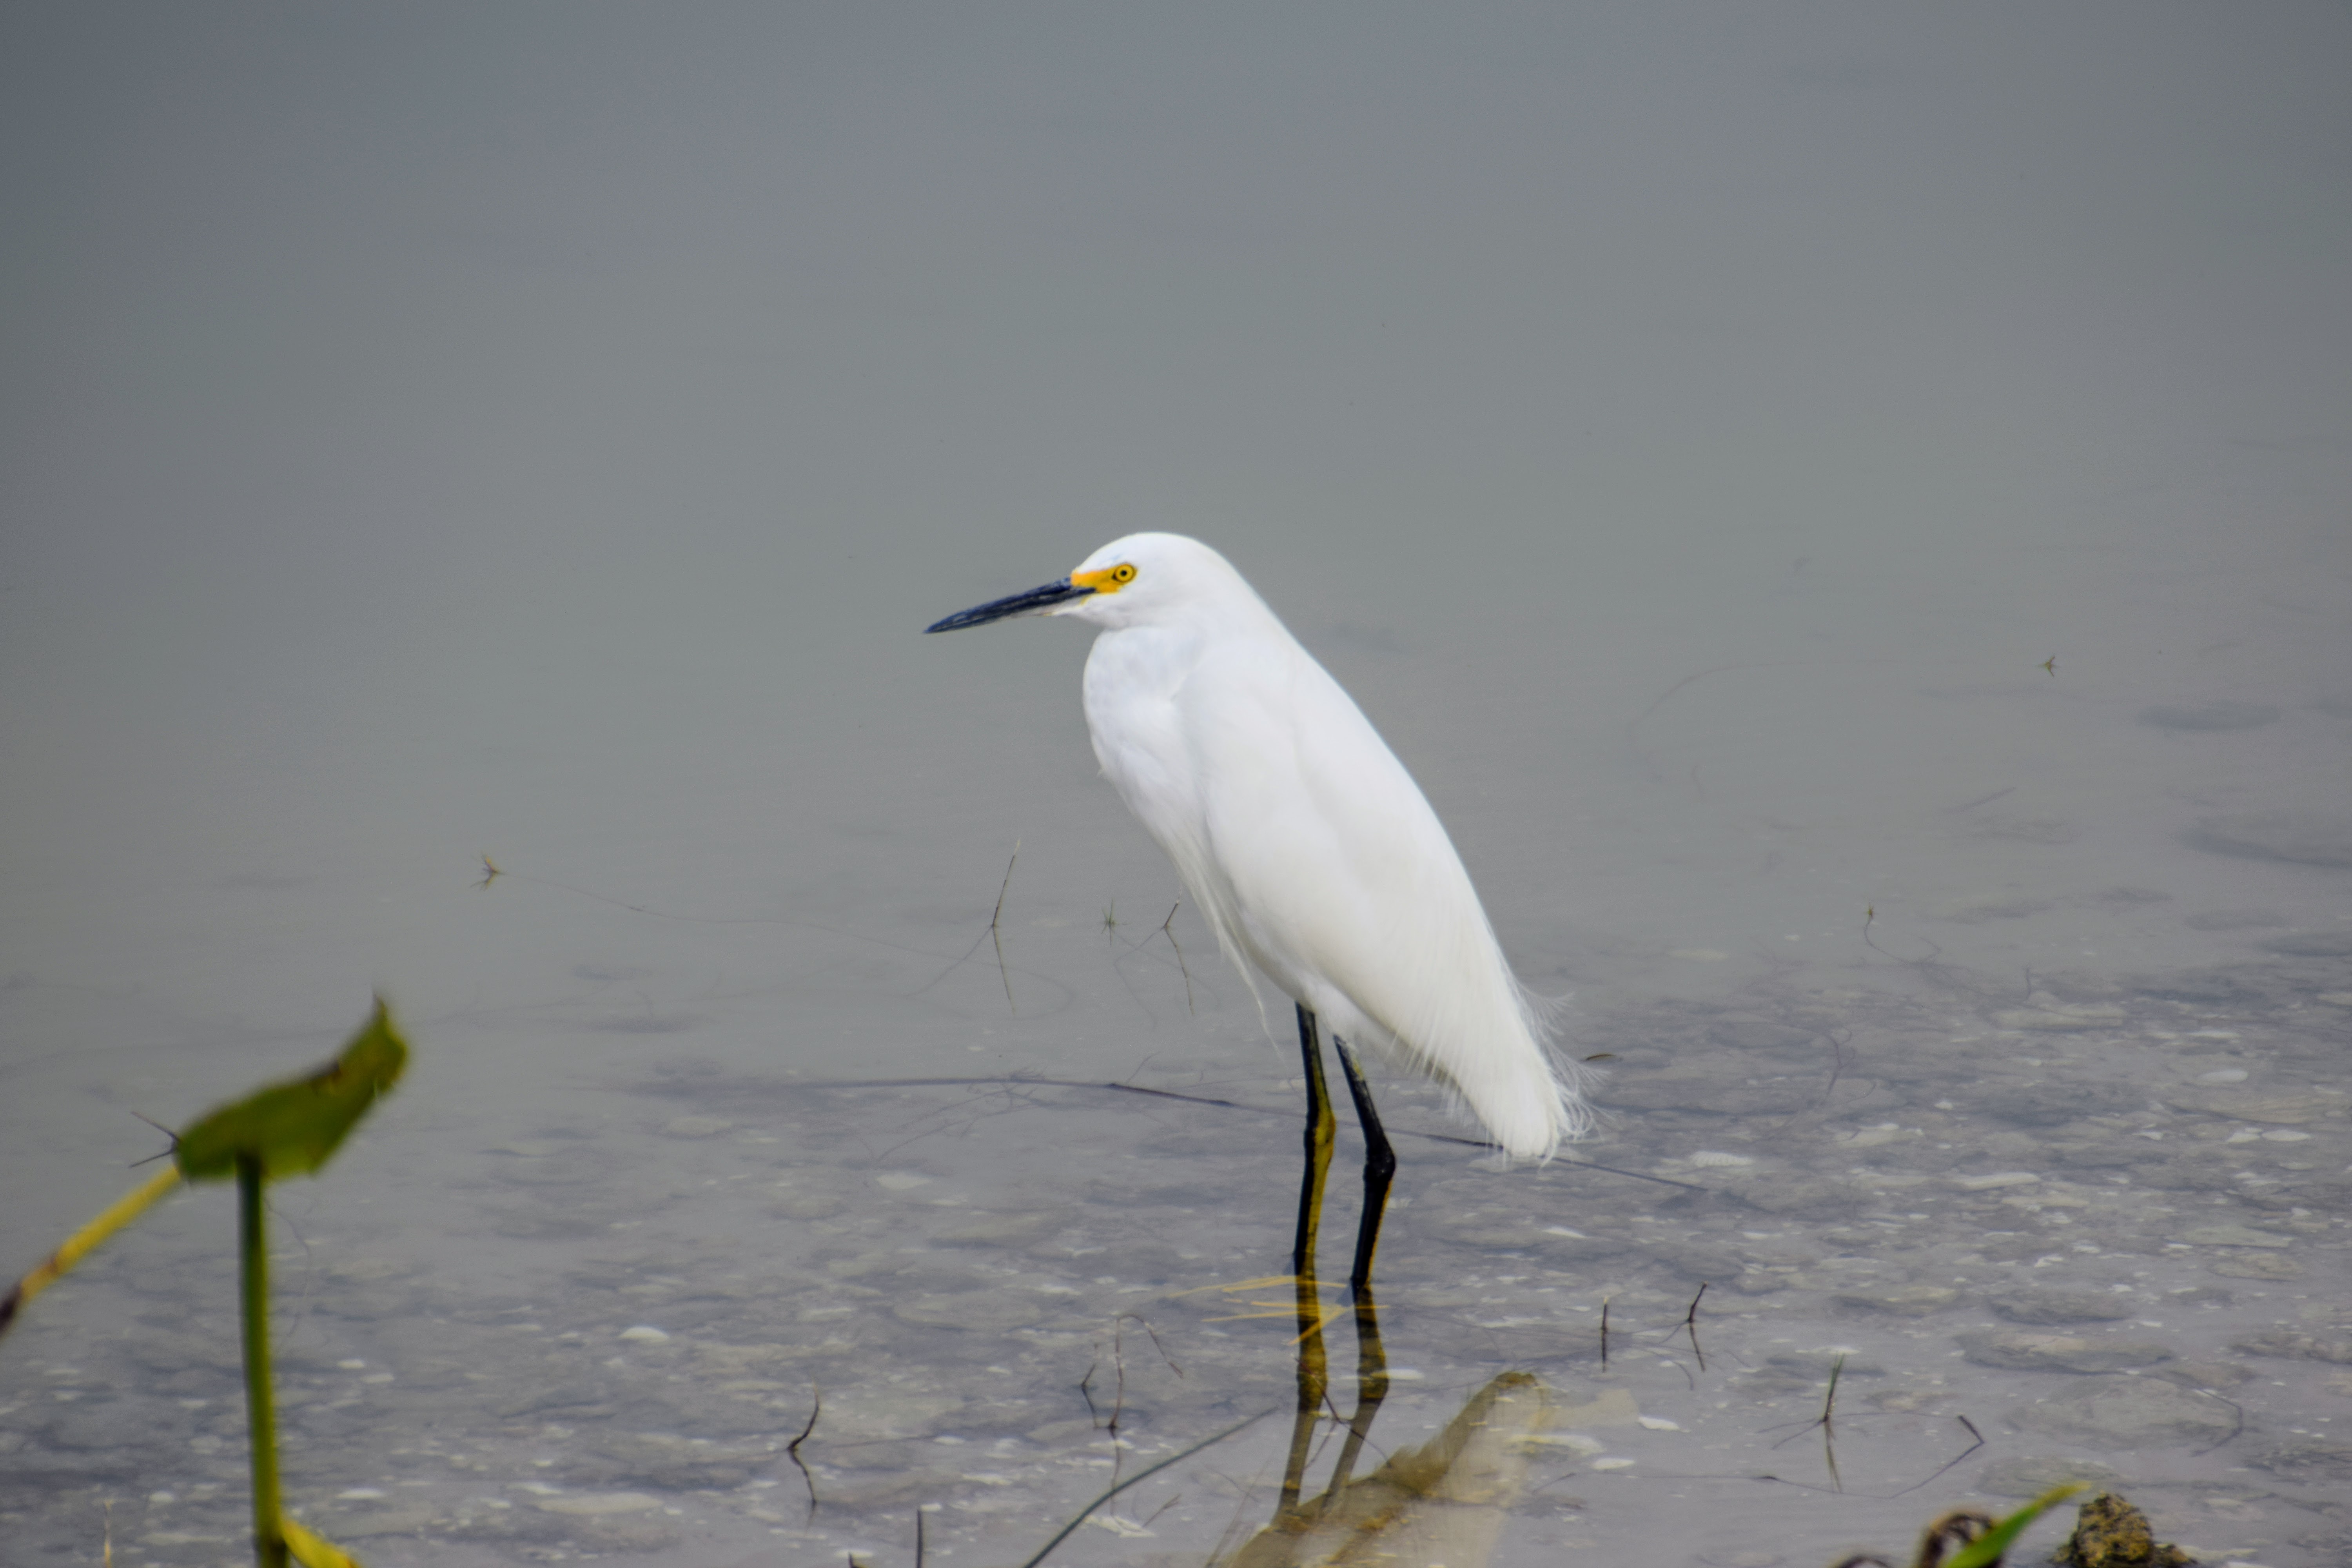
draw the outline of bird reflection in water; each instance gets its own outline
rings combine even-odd
[[[1356,1401],[1328,1480],[1309,1494],[1307,1474],[1317,1459],[1326,1412],[1335,1418],[1325,1332],[1339,1314],[1324,1304],[1310,1264],[1296,1277],[1297,1403],[1281,1488],[1272,1521],[1235,1548],[1213,1559],[1219,1568],[1284,1568],[1381,1563],[1443,1563],[1450,1568],[1476,1568],[1490,1559],[1509,1505],[1523,1489],[1529,1438],[1546,1428],[1550,1409],[1549,1393],[1533,1373],[1516,1370],[1496,1376],[1475,1393],[1436,1437],[1416,1447],[1393,1450],[1369,1474],[1357,1475],[1371,1430],[1391,1385],[1376,1304],[1369,1285],[1353,1290],[1348,1310],[1358,1338]]]
[[[1296,1292],[1289,1303],[1266,1302],[1264,1316],[1295,1313],[1297,1397],[1281,1487],[1273,1520],[1236,1549],[1213,1560],[1223,1568],[1304,1568],[1307,1565],[1413,1561],[1474,1568],[1490,1557],[1508,1506],[1523,1487],[1528,1438],[1544,1429],[1551,1408],[1549,1392],[1530,1372],[1504,1372],[1474,1394],[1438,1436],[1417,1447],[1389,1451],[1376,1469],[1358,1477],[1369,1437],[1391,1385],[1376,1300],[1369,1278],[1370,1247],[1361,1235],[1346,1304],[1326,1303],[1316,1271],[1316,1250],[1325,1177],[1331,1154],[1333,1119],[1311,1016],[1301,1007],[1299,1018],[1309,1106],[1293,1275],[1225,1289],[1287,1285]],[[1327,1481],[1310,1494],[1307,1475],[1328,1440],[1325,1415],[1337,1421],[1326,1335],[1343,1314],[1353,1320],[1357,1346],[1355,1402]],[[1371,1159],[1366,1168],[1366,1205],[1376,1205],[1387,1173]],[[1380,1136],[1366,1098],[1357,1096],[1369,1140]]]

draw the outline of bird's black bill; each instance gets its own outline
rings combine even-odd
[[[1060,604],[1090,595],[1096,590],[1078,586],[1065,579],[962,611],[946,617],[925,628],[927,634],[955,630],[982,625],[1010,616],[1041,611]]]

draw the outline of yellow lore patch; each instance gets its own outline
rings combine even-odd
[[[1074,585],[1101,594],[1115,594],[1137,577],[1137,569],[1132,563],[1121,563],[1109,567],[1089,572],[1073,573],[1070,581]]]

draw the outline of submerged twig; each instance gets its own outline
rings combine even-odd
[[[2013,793],[2020,786],[2012,784],[1958,805],[1943,808],[1947,814],[1958,815],[1976,809]]]
[[[1592,1162],[1570,1159],[1563,1156],[1556,1158],[1555,1163],[1668,1185],[1693,1192],[1712,1193],[1717,1190],[1696,1184],[1642,1173]],[[1475,1147],[1492,1149],[1499,1146],[1484,1141],[1454,1138],[1441,1134],[1419,1133],[1425,1139],[1470,1144]]]
[[[131,1115],[164,1134],[170,1142],[166,1149],[131,1163],[131,1169],[135,1169],[157,1160],[175,1155],[179,1136],[174,1130],[141,1111],[132,1109]]]
[[[1130,1093],[1268,1116],[1295,1117],[1297,1111],[1251,1105],[1234,1100],[1123,1082],[1075,1080],[1022,1077],[929,1077],[902,1079],[844,1080],[793,1080],[787,1087],[793,1090],[882,1089],[939,1087],[1060,1089]],[[1694,1183],[1560,1155],[1553,1163],[1607,1173],[1704,1194],[1714,1194],[1717,1190]],[[1390,1128],[1389,1134],[1486,1151],[1500,1148],[1490,1141],[1428,1131]]]
[[[1072,1534],[1097,1510],[1118,1493],[1181,1461],[1229,1437],[1274,1412],[1272,1407],[1251,1415],[1113,1486],[1084,1506],[1063,1528],[1019,1568],[1034,1568]]]
[[[1868,1492],[1851,1495],[1880,1500],[1890,1500],[1906,1496],[1933,1482],[1986,1445],[1987,1439],[1966,1415],[1954,1416],[1972,1438],[1969,1446],[1918,1480],[1890,1492]],[[1700,1474],[1678,1476],[1678,1479],[1745,1479],[1790,1486],[1811,1491],[1842,1491],[1842,1488],[1826,1487],[1766,1472],[1737,1476]],[[1818,1420],[1807,1423],[1801,1431],[1774,1444],[1775,1447],[1822,1424]]]
[[[1773,1127],[1772,1131],[1779,1132],[1801,1117],[1818,1112],[1827,1113],[1831,1108],[1836,1084],[1842,1079],[1844,1064],[1843,1045],[1851,1033],[1834,1028],[1819,1033],[1819,1037],[1826,1039],[1832,1048],[1832,1068],[1819,1100],[1811,1105],[1792,1111]]]
[[[0,1333],[5,1333],[24,1306],[78,1263],[88,1253],[179,1185],[183,1177],[177,1164],[157,1173],[70,1237],[0,1297]]]
[[[1833,1489],[1842,1491],[1843,1488],[1834,1456],[1834,1406],[1836,1392],[1846,1355],[1841,1352],[1832,1360],[1828,1385],[1822,1414],[1797,1431],[1771,1445],[1775,1448],[1819,1428],[1824,1435],[1825,1455]]]
[[[1837,1432],[1837,1382],[1846,1370],[1846,1353],[1840,1352],[1830,1363],[1830,1388],[1821,1400],[1821,1414],[1773,1445],[1773,1448],[1779,1448],[1785,1444],[1791,1444],[1814,1427],[1820,1427],[1832,1437]]]
[[[1176,953],[1186,990],[1188,1016],[1194,1016],[1193,995],[1188,968],[1181,951],[1181,945],[1172,930],[1172,920],[1181,908],[1181,899],[1171,908],[1160,929],[1162,934],[1166,935]]]
[[[1109,1418],[1103,1427],[1112,1448],[1112,1481],[1115,1485],[1122,1473],[1124,1453],[1129,1446],[1119,1436],[1119,1425],[1124,1410],[1124,1369],[1121,1322],[1114,1321],[1114,1372],[1115,1379],[1114,1400]]]
[[[2245,1426],[2245,1412],[2242,1405],[2211,1389],[2199,1389],[2195,1391],[2218,1399],[2231,1408],[2235,1421],[2232,1431],[2211,1446],[2197,1451],[2192,1457],[2201,1457],[2213,1452],[2233,1441],[2243,1433]]]
[[[1703,1349],[1700,1345],[1696,1330],[1696,1314],[1700,1301],[1709,1283],[1703,1281],[1697,1292],[1691,1302],[1683,1325],[1686,1331],[1701,1372],[1706,1369]]]
[[[1917,938],[1930,948],[1930,955],[1925,959],[1910,959],[1893,953],[1877,943],[1871,933],[1874,921],[1874,905],[1866,905],[1865,919],[1861,934],[1864,944],[1897,963],[1916,966],[1926,966],[1940,956],[1940,946],[1926,936],[1921,935]],[[2002,791],[1986,799],[1997,798],[2008,791]]]
[[[809,1493],[810,1517],[813,1520],[820,1503],[813,1475],[799,1453],[802,1445],[812,1434],[821,1415],[822,1404],[822,1385],[814,1385],[812,1412],[801,1433],[787,1445],[786,1450],[788,1457],[803,1475]]]
[[[994,947],[1010,1010],[1017,1016],[1017,1005],[1014,1002],[1002,948],[1000,926],[1003,907],[1009,887],[1010,878],[1017,862],[1019,843],[1016,839],[1016,845],[1007,867],[992,916],[990,933]]]
[[[1600,1347],[1601,1370],[1605,1372],[1608,1365],[1609,1319],[1610,1302],[1609,1298],[1603,1298],[1600,1321]]]
[[[1017,1007],[1010,986],[1009,969],[1005,962],[1001,942],[1001,917],[1013,868],[1017,862],[1020,842],[1016,844],[1001,883],[999,894],[992,911],[992,918],[988,929],[953,961],[911,994],[922,994],[968,962],[984,939],[993,943],[1009,1006],[1017,1016]]]
[[[1165,1363],[1181,1380],[1186,1375],[1179,1363],[1175,1363],[1160,1340],[1155,1330],[1140,1313],[1129,1312],[1121,1314],[1122,1318],[1131,1318],[1143,1327]]]
[[[555,890],[649,918],[687,924],[719,926],[777,926],[815,931],[919,960],[936,962],[945,955],[931,950],[823,921],[776,915],[720,916],[685,913],[617,898],[575,884],[499,868],[499,875],[515,881]],[[967,963],[989,934],[985,931],[924,984],[903,994],[921,996]],[[1070,995],[1069,987],[1036,971],[1026,970],[1033,979]]]
[[[1918,1481],[1890,1495],[1898,1498],[1922,1488],[1942,1476],[1985,1445],[1986,1441],[1979,1430],[1962,1414],[1954,1417],[1970,1435],[1972,1441],[1969,1446]]]
[[[1124,1409],[1123,1319],[1114,1321],[1114,1365],[1115,1382],[1113,1408],[1105,1428],[1111,1436],[1116,1448],[1118,1428]],[[1115,1455],[1114,1467],[1114,1479],[1117,1475],[1117,1463]]]
[[[1987,1440],[1968,1416],[1954,1416],[1972,1438],[1969,1446],[1916,1481],[1892,1491],[1843,1494],[1842,1488],[1793,1479],[1767,1471],[1737,1474],[1696,1473],[1677,1474],[1674,1479],[1680,1480],[1708,1479],[1740,1479],[1783,1485],[1805,1490],[1832,1492],[1879,1500],[1890,1500],[1909,1495],[1937,1479],[1986,1445]],[[1802,1430],[1772,1445],[1774,1448],[1823,1424],[1818,1419],[1805,1424]]]
[[[299,1226],[284,1209],[272,1199],[265,1197],[268,1209],[290,1230],[303,1255],[304,1268],[302,1291],[290,1323],[276,1339],[276,1351],[281,1354],[289,1349],[296,1335],[306,1322],[316,1287],[316,1272],[314,1257],[306,1237]]]

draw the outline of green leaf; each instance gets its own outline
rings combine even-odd
[[[372,1016],[332,1063],[315,1074],[268,1087],[244,1100],[217,1108],[180,1135],[173,1152],[181,1173],[190,1182],[232,1178],[241,1156],[258,1159],[266,1180],[313,1173],[323,1165],[378,1097],[399,1081],[409,1052],[380,996]]]
[[[2052,1489],[2012,1514],[2004,1518],[1948,1561],[1944,1568],[1988,1568],[2000,1562],[2019,1535],[2046,1510],[2087,1489],[2078,1482]]]

